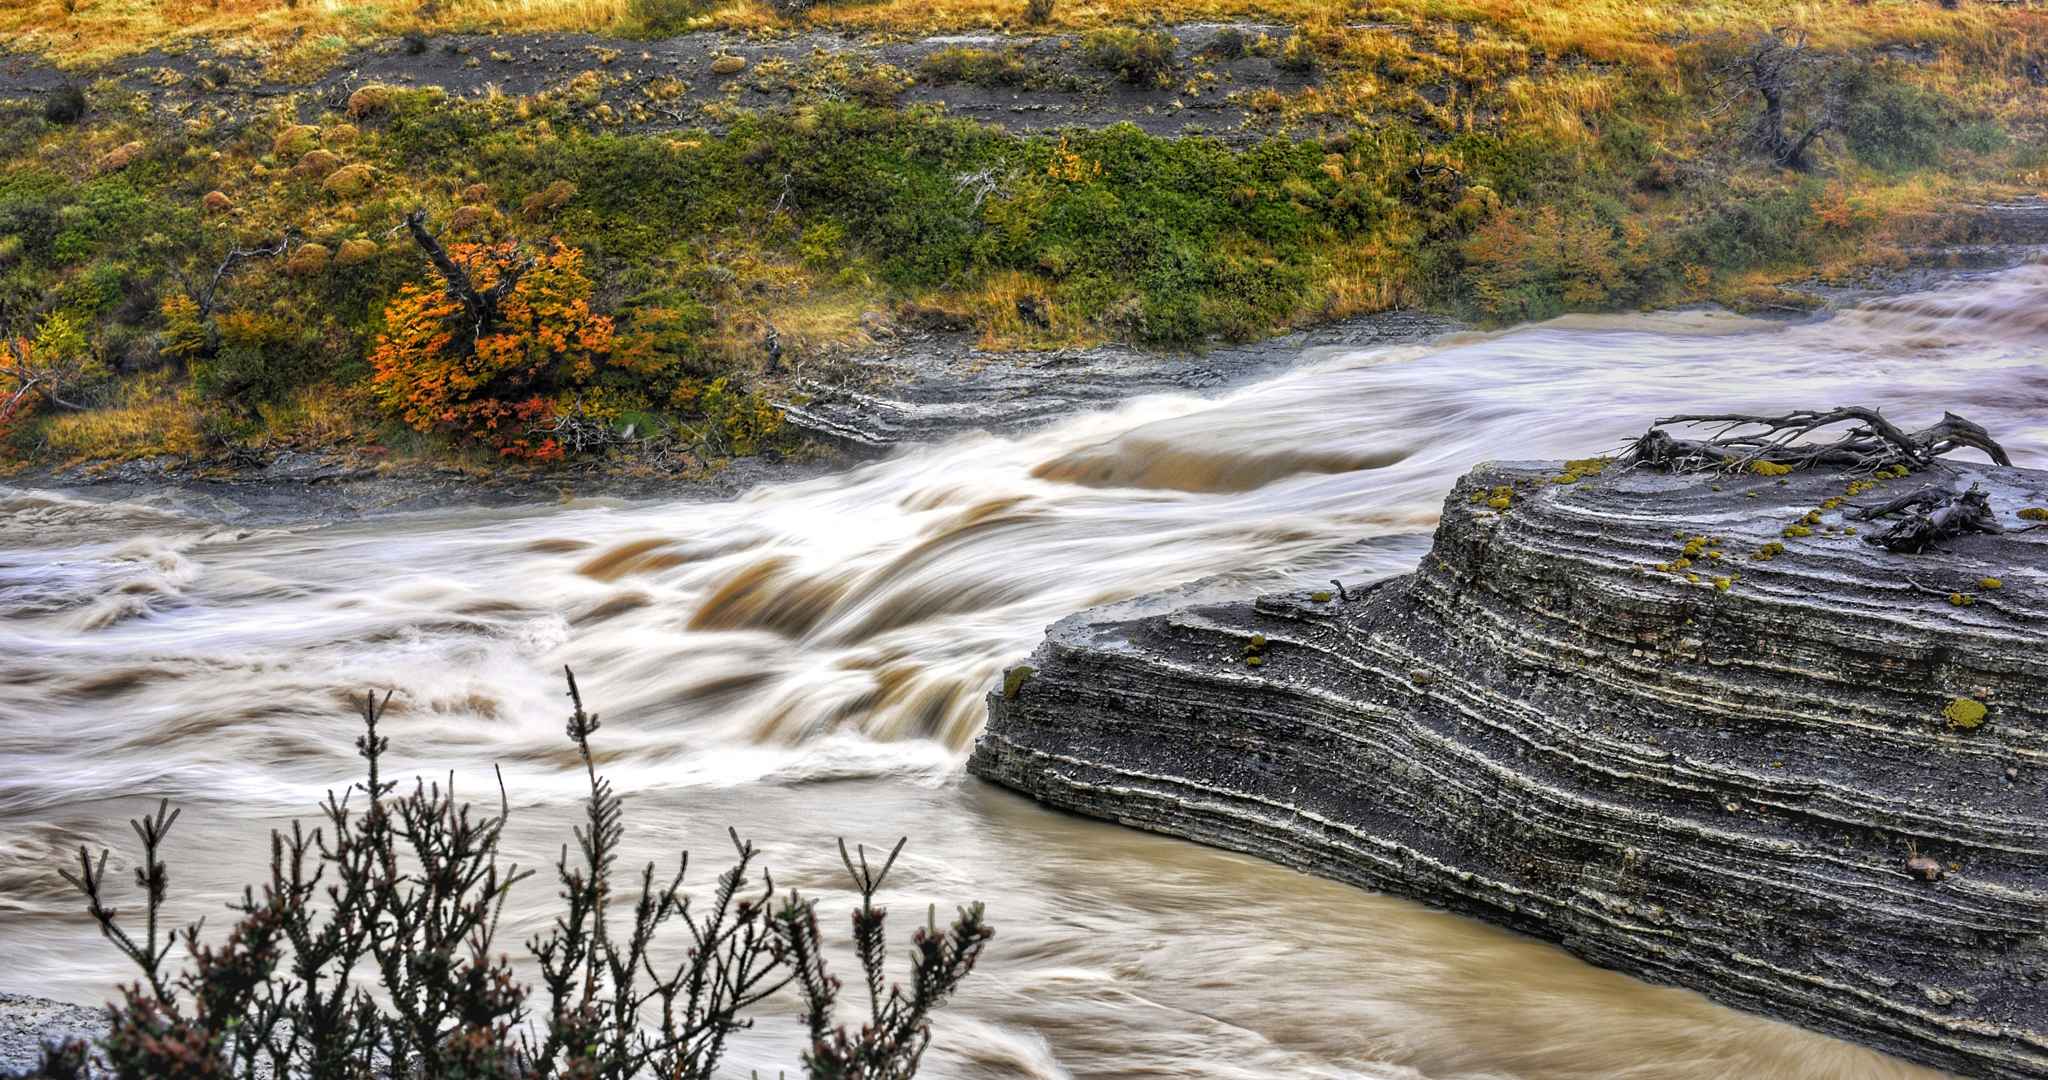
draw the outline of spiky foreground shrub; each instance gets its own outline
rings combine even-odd
[[[967,977],[992,934],[979,903],[963,908],[949,928],[931,922],[912,935],[910,985],[885,988],[886,914],[874,901],[904,842],[876,868],[862,849],[839,851],[861,899],[853,915],[854,946],[869,998],[865,1021],[851,1031],[836,1018],[842,984],[827,970],[814,900],[778,893],[752,846],[731,832],[737,858],[701,907],[682,891],[687,854],[671,877],[644,866],[637,900],[620,912],[615,866],[624,830],[621,799],[595,770],[590,740],[601,723],[585,711],[571,674],[568,730],[589,778],[586,818],[554,867],[563,906],[551,930],[527,943],[541,980],[537,1003],[493,944],[508,891],[532,873],[499,863],[498,848],[509,810],[502,794],[497,815],[457,801],[453,791],[417,779],[407,795],[380,770],[389,742],[377,729],[386,702],[366,695],[362,708],[365,780],[322,805],[325,826],[272,833],[270,879],[232,907],[241,917],[222,943],[203,943],[197,924],[178,933],[160,925],[169,880],[161,849],[179,814],[168,806],[131,823],[144,848],[135,879],[145,896],[143,927],[124,921],[109,901],[105,851],[96,860],[81,846],[77,870],[65,872],[103,932],[143,973],[110,1008],[111,1030],[95,1049],[77,1042],[49,1049],[31,1077],[214,1080],[293,1076],[355,1080],[710,1078],[754,1008],[787,986],[795,990],[810,1043],[801,1063],[818,1080],[905,1080],[915,1075],[930,1038],[930,1017]],[[670,967],[653,958],[657,933],[673,922],[690,938],[687,958]],[[167,963],[181,940],[193,963],[175,974]]]

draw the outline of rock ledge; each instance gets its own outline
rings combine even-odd
[[[1865,487],[1838,473],[1676,475],[1575,462],[1482,465],[1451,492],[1432,551],[1418,571],[1334,598],[1303,592],[1135,618],[1108,608],[1067,618],[989,700],[991,719],[969,765],[973,772],[1069,810],[1262,856],[1302,870],[1473,914],[1561,944],[1586,959],[1974,1077],[2048,1076],[2048,533],[1967,536],[1917,556],[1867,546],[1843,513],[1926,484],[1983,485],[2009,528],[2020,508],[2048,506],[2048,473],[1955,463]]]

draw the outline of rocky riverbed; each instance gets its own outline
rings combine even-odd
[[[1872,486],[1836,472],[1726,476],[1524,462],[1480,466],[1451,491],[1431,551],[1414,573],[1343,592],[1302,591],[1137,617],[1116,606],[1069,617],[989,698],[990,720],[969,768],[1057,807],[1254,854],[1317,874],[1426,901],[1556,941],[1586,959],[1974,1077],[2041,1077],[2048,1059],[2048,532],[2025,533],[2021,508],[2048,506],[2048,473],[1955,463]],[[1965,537],[1919,556],[1866,545],[1848,511],[1926,484],[1953,487],[1981,482],[2008,533]]]

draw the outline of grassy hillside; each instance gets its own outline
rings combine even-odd
[[[693,467],[790,443],[770,403],[877,335],[914,327],[970,327],[989,345],[1032,349],[1115,338],[1182,348],[1392,307],[1426,306],[1489,322],[1703,300],[1780,305],[1775,281],[1891,265],[1958,230],[1957,204],[2037,186],[2043,167],[2042,13],[1927,3],[1731,3],[1649,10],[1622,3],[1381,2],[1331,17],[1326,3],[1055,4],[1047,24],[1030,28],[1024,0],[835,3],[783,17],[764,4],[691,5],[685,0],[289,4],[226,0],[190,19],[143,0],[53,1],[0,13],[0,31],[76,69],[82,100],[53,94],[0,106],[0,403],[0,444],[15,463],[342,445],[365,455],[546,459],[597,452]],[[1228,95],[1258,136],[1176,140],[1126,125],[1056,134],[1015,134],[898,102],[913,85],[982,85],[1027,92],[1049,76],[1004,42],[941,49],[909,69],[845,56],[701,73],[733,93],[683,114],[678,79],[630,78],[610,65],[628,43],[593,46],[587,69],[529,97],[349,84],[350,93],[265,96],[234,108],[166,100],[107,76],[139,49],[185,44],[208,56],[256,56],[275,78],[314,79],[363,43],[441,30],[785,30],[809,25],[904,33],[977,28],[1054,32],[1105,95],[1136,85],[1180,100]],[[539,260],[491,334],[463,325],[402,219],[413,209],[480,284]],[[1756,139],[1758,58],[1784,64],[1785,133],[1819,132],[1789,167]],[[1152,19],[1255,18],[1274,26],[1174,42]],[[801,88],[795,108],[747,110],[738,87],[765,78]],[[1261,56],[1297,90],[1218,80],[1223,63]]]

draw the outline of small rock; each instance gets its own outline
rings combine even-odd
[[[399,93],[399,88],[380,84],[372,84],[359,88],[351,94],[347,102],[347,110],[350,116],[358,119],[388,110],[395,101]]]
[[[340,168],[329,174],[323,183],[323,188],[328,194],[345,199],[353,199],[368,193],[375,187],[375,173],[368,164],[357,163]]]
[[[102,173],[117,171],[128,166],[140,157],[146,149],[145,144],[139,140],[129,142],[115,148],[102,156],[97,165],[97,172]]]
[[[327,269],[332,260],[332,252],[326,246],[316,243],[307,243],[294,250],[287,260],[285,266],[287,273],[296,276],[307,276],[319,273]]]
[[[467,232],[491,223],[497,215],[490,207],[475,205],[464,205],[456,209],[449,217],[447,227],[454,232]]]
[[[304,124],[293,124],[281,130],[273,140],[272,153],[281,160],[292,160],[309,151],[318,147],[320,133],[318,128]]]
[[[343,268],[361,264],[374,258],[379,252],[378,244],[370,240],[357,238],[343,241],[336,250],[333,261],[334,266]]]
[[[309,179],[323,179],[343,165],[342,159],[338,155],[323,149],[314,149],[303,154],[291,171],[294,176]]]
[[[1431,685],[1435,680],[1434,673],[1426,669],[1417,669],[1410,671],[1410,680],[1417,685]]]

